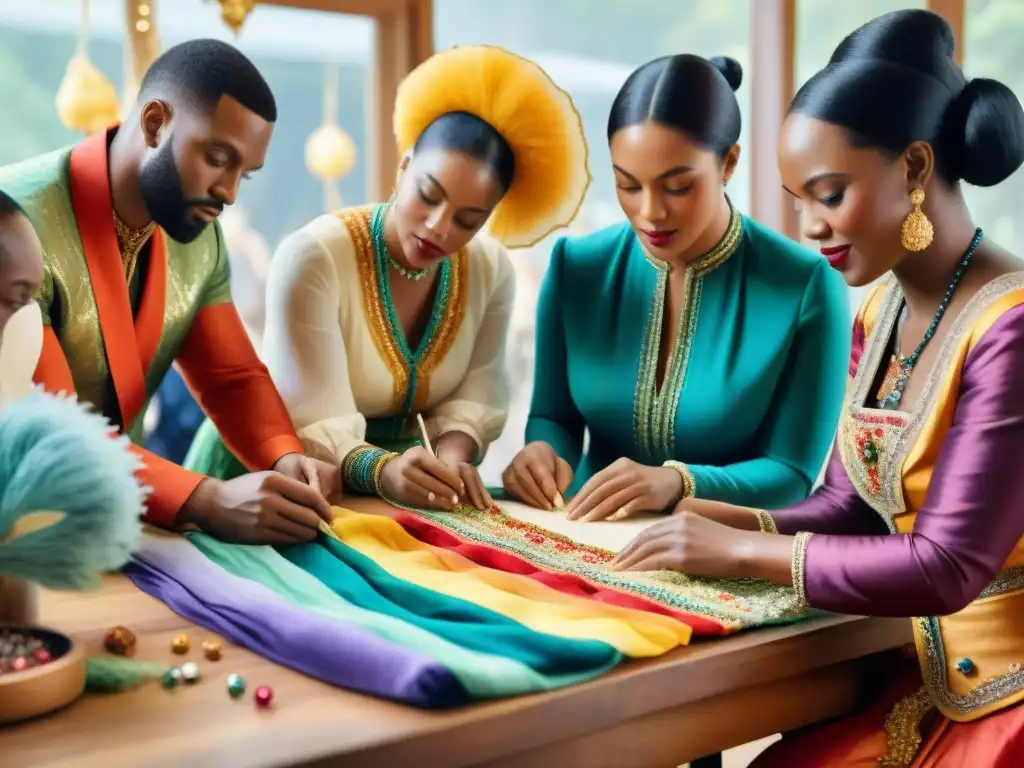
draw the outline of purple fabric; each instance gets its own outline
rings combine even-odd
[[[432,658],[393,643],[371,633],[286,602],[266,586],[230,574],[187,543],[160,543],[150,547],[148,542],[141,560],[137,558],[123,570],[141,590],[170,606],[177,614],[269,659],[323,681],[345,688],[424,707],[445,707],[469,702],[468,693],[446,668]],[[190,576],[186,585],[167,575],[169,561],[174,560],[173,572]]]
[[[862,615],[901,616],[944,615],[958,611],[975,599],[994,577],[1024,533],[1024,467],[1020,461],[1024,442],[1024,306],[1006,311],[985,333],[968,356],[963,369],[959,396],[950,430],[942,445],[925,500],[918,512],[912,534],[876,536],[813,535],[808,542],[805,567],[805,591],[811,605],[824,610]]]
[[[840,535],[859,535],[885,534],[889,531],[880,515],[863,500],[854,488],[842,463],[838,447],[834,446],[822,485],[805,501],[783,510],[770,512],[780,534],[792,535],[798,532],[824,533]]]

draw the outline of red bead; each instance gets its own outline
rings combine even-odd
[[[16,672],[26,670],[29,666],[29,660],[24,657],[18,657],[13,660],[12,666],[12,670]]]
[[[268,686],[259,686],[254,693],[254,701],[258,707],[264,708],[269,706],[273,698],[273,690]]]
[[[35,659],[38,664],[45,664],[51,662],[53,658],[50,652],[45,648],[38,648],[33,654]]]

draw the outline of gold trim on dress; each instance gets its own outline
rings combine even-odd
[[[361,206],[338,212],[337,216],[349,232],[354,246],[363,302],[364,315],[367,319],[371,336],[379,354],[393,378],[392,411],[396,413],[401,410],[409,384],[409,373],[390,331],[376,270],[376,260],[370,228],[373,206]]]
[[[466,248],[451,257],[450,280],[446,305],[440,322],[418,367],[416,389],[413,409],[417,414],[427,411],[431,378],[450,350],[463,321],[467,307],[470,264]]]
[[[676,415],[693,345],[704,277],[719,267],[738,250],[742,239],[743,220],[741,215],[729,201],[731,217],[726,231],[719,243],[706,255],[688,264],[685,269],[685,283],[678,321],[675,346],[671,351],[660,391],[656,383],[665,311],[665,303],[670,265],[653,257],[641,246],[645,258],[658,272],[651,308],[644,332],[634,399],[634,441],[649,464],[674,458]]]

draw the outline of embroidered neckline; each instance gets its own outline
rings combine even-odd
[[[113,217],[120,255],[126,280],[126,284],[130,284],[136,268],[139,255],[148,242],[156,227],[156,222],[151,222],[138,230],[127,226],[114,210]]]
[[[905,461],[933,410],[943,382],[951,373],[950,366],[964,336],[995,300],[1011,291],[1024,288],[1024,271],[1001,275],[983,286],[968,302],[957,318],[942,344],[917,401],[909,411],[882,410],[865,406],[889,340],[892,336],[903,301],[903,294],[895,280],[883,298],[878,317],[867,340],[865,350],[844,403],[841,428],[840,455],[847,472],[858,493],[881,517],[892,532],[896,531],[895,518],[907,512],[903,489],[903,470]],[[864,482],[866,475],[858,469],[859,461],[853,434],[857,423],[869,419],[898,419],[903,425],[886,423],[885,451],[879,458],[877,469],[877,492],[872,492]]]
[[[363,301],[363,308],[374,343],[393,379],[392,414],[398,418],[394,431],[397,438],[411,414],[426,410],[432,376],[449,351],[464,318],[467,303],[468,255],[465,248],[440,264],[439,282],[428,325],[415,351],[410,349],[391,298],[387,254],[378,254],[373,245],[372,220],[382,206],[366,206],[339,212],[338,217],[347,229],[354,245]]]
[[[675,429],[676,415],[694,339],[704,276],[715,270],[737,251],[742,240],[743,218],[729,200],[731,216],[726,232],[717,245],[710,252],[687,265],[684,276],[685,285],[677,325],[675,344],[669,355],[664,379],[659,390],[657,378],[670,265],[653,257],[641,246],[645,258],[659,271],[641,346],[634,400],[634,442],[646,461],[656,464],[675,457]]]

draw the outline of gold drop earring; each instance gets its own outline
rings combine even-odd
[[[911,252],[918,252],[924,250],[932,243],[934,236],[934,229],[932,223],[924,213],[921,207],[925,199],[925,192],[921,189],[914,189],[910,194],[910,198],[913,208],[904,220],[901,227],[901,243],[904,249]]]

